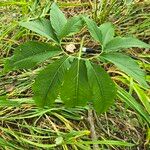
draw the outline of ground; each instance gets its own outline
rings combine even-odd
[[[55,107],[44,110],[36,107],[32,99],[32,92],[31,87],[38,71],[44,67],[44,65],[39,65],[39,67],[32,70],[25,70],[13,71],[3,75],[2,73],[0,76],[0,101],[1,105],[0,110],[0,139],[1,149],[7,150],[40,149],[90,149],[89,145],[83,143],[83,141],[91,141],[90,131],[91,126],[88,120],[87,108],[79,108],[65,109],[63,105],[59,103]],[[133,1],[132,3],[121,1],[107,0],[107,5],[102,7],[102,11],[97,11],[97,16],[93,15],[96,11],[92,1],[58,1],[61,8],[67,17],[73,16],[79,14],[88,14],[96,20],[98,24],[108,21],[111,21],[116,27],[116,35],[133,35],[145,42],[150,43],[150,10],[148,1]],[[117,144],[113,145],[108,142],[104,145],[100,145],[101,149],[124,150],[149,150],[149,125],[143,116],[132,107],[128,105],[121,99],[117,98],[114,105],[104,114],[100,115],[94,112],[94,122],[97,138],[100,140],[117,140],[135,144],[133,147],[116,146]],[[46,17],[48,17],[50,2],[45,0],[42,0],[39,4],[27,2],[23,0],[21,1],[7,2],[9,1],[0,2],[0,16],[1,20],[0,25],[1,29],[0,34],[0,71],[2,71],[6,58],[12,56],[14,49],[20,44],[29,40],[36,40],[46,42],[46,39],[18,26],[18,21],[25,20],[30,17],[36,18],[35,17],[41,14]],[[150,72],[149,59],[149,50],[145,49],[130,49],[127,53],[136,58],[140,66],[148,73]],[[117,77],[116,72],[120,72],[113,66],[106,63],[105,68],[111,75],[113,79],[122,87],[128,91],[132,90],[130,83],[126,78],[124,84]],[[64,43],[78,43],[80,41],[80,37],[84,34],[88,35],[87,31],[84,31],[71,39],[68,38]],[[85,46],[95,48],[97,47],[97,43],[87,37]],[[141,106],[142,104],[137,94],[133,90],[132,95]],[[4,101],[3,100],[6,94],[11,103]],[[144,93],[149,96],[150,92],[145,90]],[[150,76],[147,74],[147,81],[150,81]],[[145,108],[142,106],[144,112],[146,112]],[[55,143],[59,145],[55,148]]]

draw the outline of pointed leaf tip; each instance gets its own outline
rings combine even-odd
[[[97,25],[93,20],[86,17],[83,17],[83,18],[85,21],[88,29],[92,37],[97,41],[101,43],[102,43],[102,34],[100,30]]]
[[[65,24],[67,23],[67,20],[65,16],[61,10],[59,8],[56,3],[53,3],[51,6],[50,14],[50,18],[51,24],[57,35],[59,37]]]
[[[114,38],[114,27],[112,23],[111,22],[107,22],[105,23],[101,25],[100,24],[99,30],[101,31],[102,35],[102,43],[103,47],[110,41]]]

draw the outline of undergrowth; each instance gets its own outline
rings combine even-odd
[[[64,108],[59,101],[57,103],[59,107],[45,110],[39,109],[33,104],[31,86],[35,77],[37,72],[42,69],[46,65],[41,65],[34,70],[23,70],[14,72],[10,72],[5,75],[0,75],[0,101],[1,105],[0,110],[0,139],[1,149],[8,149],[12,150],[17,149],[74,149],[90,149],[90,144],[87,142],[91,140],[89,131],[90,127],[87,120],[86,108],[64,109]],[[135,107],[133,106],[128,96],[129,104],[125,103],[123,98],[118,96],[114,106],[111,107],[107,112],[100,116],[95,113],[94,119],[96,131],[99,141],[100,147],[103,149],[113,149],[118,150],[129,149],[133,150],[140,149],[149,149],[150,132],[148,120],[146,120],[148,111],[144,106],[143,102],[148,101],[150,94],[148,90],[146,91],[142,89],[137,91],[131,79],[111,65],[105,63],[106,70],[111,74],[116,74],[113,78],[118,83],[129,93],[133,96],[139,106]],[[39,1],[32,2],[20,1],[21,3],[14,1],[14,3],[0,2],[0,15],[1,21],[0,26],[1,30],[0,35],[0,71],[2,71],[6,57],[11,56],[14,50],[19,44],[32,39],[44,42],[49,42],[44,38],[37,35],[36,34],[18,26],[18,21],[26,20],[28,18],[35,18],[39,16],[43,16],[47,17],[49,12],[50,1]],[[122,1],[122,3],[116,1],[115,5],[107,15],[107,18],[95,18],[98,23],[103,22],[103,20],[111,21],[116,25],[117,35],[129,35],[133,34],[140,39],[148,43],[150,34],[149,23],[149,2],[145,1],[141,2],[134,2],[127,5]],[[92,16],[93,8],[92,3],[86,1],[81,3],[74,1],[59,1],[61,7],[67,16],[73,16],[74,14],[85,13]],[[149,59],[149,50],[145,49],[135,49],[131,51],[129,49],[127,53],[134,57],[143,69],[149,74],[150,70]],[[87,46],[94,47],[97,45],[87,38]],[[82,35],[78,34],[78,35],[73,42],[78,43]],[[7,95],[7,99],[14,99],[11,102],[5,101],[5,95]],[[115,143],[117,141],[123,141],[129,143]],[[147,74],[147,81],[150,82],[150,76]],[[69,43],[70,39],[69,38],[65,41]],[[111,142],[106,140],[114,140],[114,143]],[[116,8],[119,10],[116,12]]]

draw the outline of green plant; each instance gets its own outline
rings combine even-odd
[[[90,132],[85,128],[79,129],[77,125],[77,121],[82,122],[82,118],[85,114],[84,108],[64,109],[63,107],[57,108],[39,109],[34,105],[34,101],[30,98],[14,99],[5,100],[0,97],[0,104],[1,102],[0,111],[0,129],[3,133],[0,139],[2,149],[6,149],[6,147],[9,149],[18,149],[23,150],[24,148],[29,149],[35,148],[37,149],[44,148],[42,149],[51,148],[70,149],[70,147],[73,149],[91,149],[91,144],[99,144],[101,147],[105,145],[112,147],[122,147],[126,146],[127,147],[132,147],[137,145],[135,141],[134,144],[126,142],[120,139],[120,140],[116,139],[112,140],[106,140],[105,138],[101,138],[101,140],[96,141],[91,141],[89,137]],[[74,123],[71,122],[72,118],[74,121]],[[7,138],[10,140],[5,140]]]
[[[37,105],[41,107],[52,106],[57,98],[60,97],[64,104],[69,107],[82,106],[86,106],[88,103],[93,105],[97,112],[101,113],[106,111],[113,103],[113,101],[116,96],[116,88],[114,83],[111,79],[107,72],[101,67],[100,62],[108,61],[115,64],[118,68],[126,73],[134,79],[139,82],[142,87],[147,88],[148,86],[145,80],[145,76],[144,72],[140,69],[135,61],[130,57],[120,52],[123,49],[134,47],[146,48],[150,48],[149,45],[135,38],[131,37],[114,37],[114,29],[111,23],[105,23],[98,27],[94,21],[85,16],[75,16],[67,20],[64,14],[63,14],[54,2],[51,7],[50,16],[50,20],[43,18],[38,18],[40,19],[20,23],[20,25],[29,29],[53,41],[50,45],[46,43],[30,41],[21,45],[15,50],[14,54],[11,58],[6,61],[5,66],[5,71],[11,70],[22,69],[27,69],[32,68],[36,65],[45,61],[46,60],[55,56],[58,56],[58,60],[50,59],[50,64],[38,74],[38,75],[33,86],[34,97],[33,97]],[[100,43],[101,47],[98,54],[93,57],[82,57],[82,51],[84,43],[84,37],[82,38],[79,50],[72,54],[68,54],[64,49],[62,45],[62,40],[68,36],[73,35],[81,30],[85,25],[85,23],[91,35],[96,41]]]

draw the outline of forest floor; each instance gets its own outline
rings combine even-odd
[[[0,74],[0,145],[2,150],[28,150],[33,149],[37,150],[48,149],[62,149],[66,150],[73,149],[77,150],[80,149],[92,149],[92,144],[83,144],[85,141],[91,141],[90,132],[90,126],[88,119],[87,108],[81,108],[79,107],[70,109],[66,109],[62,106],[58,107],[59,105],[54,108],[44,109],[40,109],[36,107],[32,99],[33,94],[31,88],[33,82],[37,71],[44,66],[41,66],[34,70],[23,70],[10,72],[4,75]],[[107,141],[103,144],[99,144],[101,149],[116,150],[146,150],[150,149],[149,140],[150,142],[150,130],[147,122],[140,113],[120,99],[116,99],[114,105],[105,113],[101,115],[97,115],[94,111],[94,124],[98,141]],[[20,44],[26,41],[35,40],[46,42],[47,40],[19,26],[17,22],[28,19],[26,18],[35,18],[41,14],[46,17],[48,17],[48,12],[51,2],[44,0],[38,3],[30,3],[23,0],[21,1],[7,2],[9,1],[0,2],[0,72],[2,71],[6,58],[11,57],[15,48]],[[100,24],[109,21],[113,23],[116,28],[117,35],[133,35],[145,42],[150,43],[150,2],[142,0],[125,3],[125,1],[116,1],[114,6],[109,0],[107,4],[101,11],[97,10],[99,14],[95,20]],[[70,1],[58,1],[59,4],[64,13],[69,17],[79,14],[88,14],[94,18],[93,14],[96,11],[92,2],[93,1],[82,1],[72,0]],[[149,57],[149,51],[145,49],[131,49],[126,52],[136,58],[139,64],[147,73],[147,81],[150,81],[150,76],[148,75],[150,71],[150,65],[148,61]],[[115,143],[115,141],[122,141],[134,144],[134,146],[124,146],[118,143]],[[87,39],[87,47],[95,47],[96,43]],[[81,39],[79,34],[75,37],[74,37],[72,42],[76,42]],[[143,105],[137,96],[133,91],[133,95],[139,104]],[[129,82],[129,86],[124,87],[129,93],[132,88]],[[12,101],[9,102],[4,100],[6,97]],[[118,70],[113,66],[106,69],[113,69]],[[144,91],[148,96],[150,95],[149,91]],[[114,140],[114,143],[111,142],[106,140]],[[146,112],[145,108],[142,107],[144,112]],[[106,11],[106,8],[110,9],[110,11]]]

